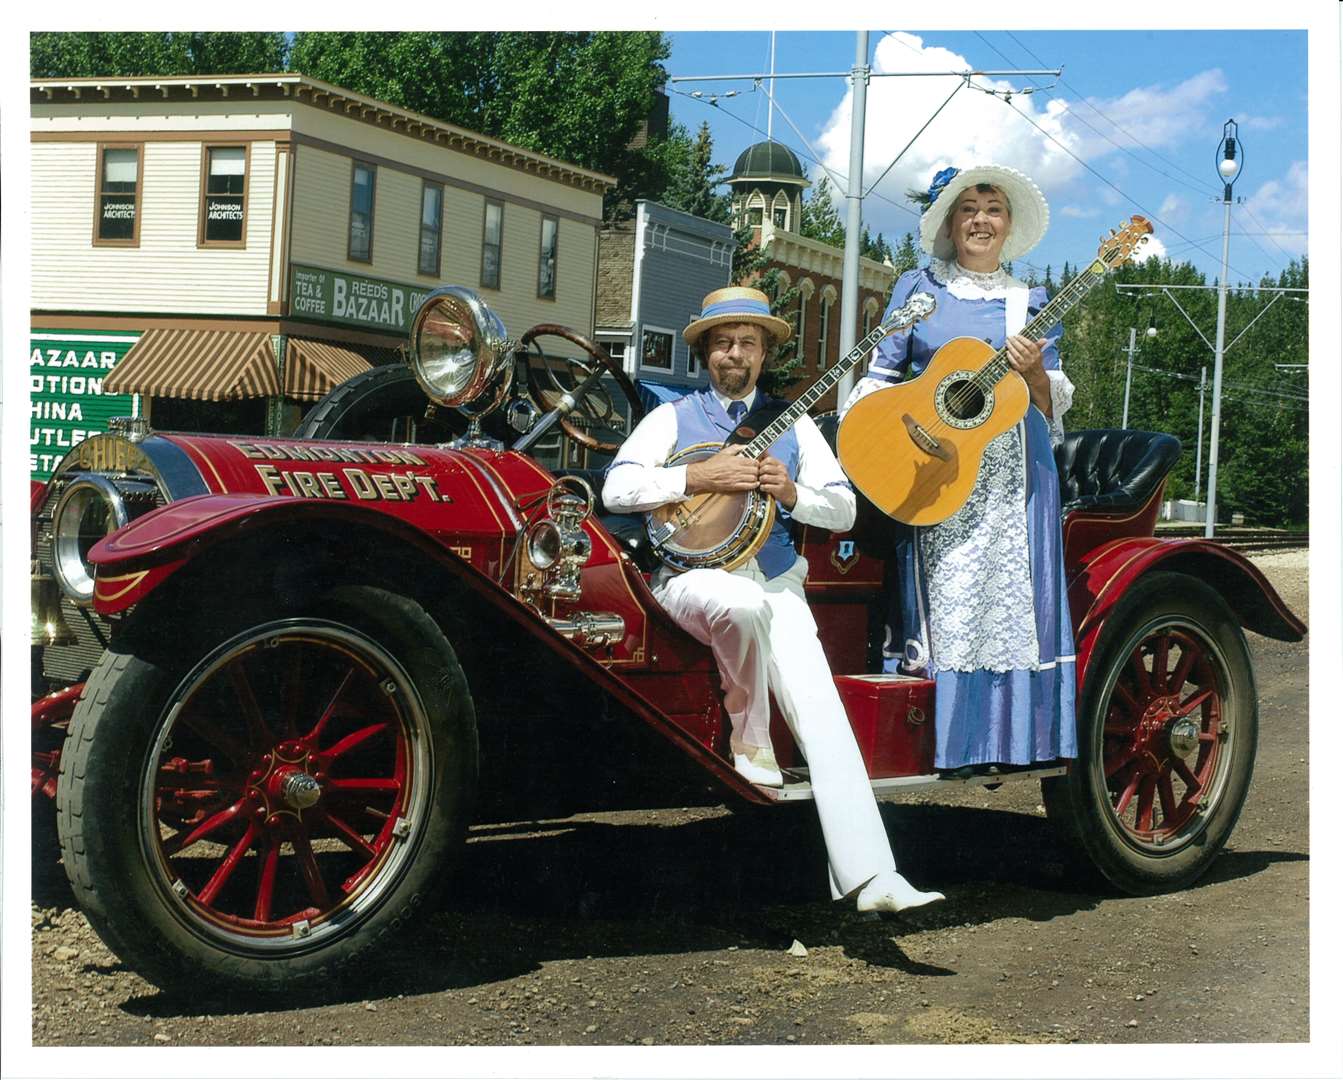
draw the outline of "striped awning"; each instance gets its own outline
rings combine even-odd
[[[279,395],[280,387],[270,337],[266,332],[195,329],[147,329],[104,380],[104,392],[214,401]]]
[[[339,345],[329,341],[293,336],[288,339],[284,380],[285,396],[306,400],[317,400],[344,381],[377,365],[400,361],[399,349],[370,346]]]

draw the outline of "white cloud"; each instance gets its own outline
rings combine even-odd
[[[1284,253],[1289,256],[1300,256],[1307,252],[1307,221],[1308,169],[1305,161],[1295,161],[1281,177],[1265,182],[1247,197],[1243,206],[1233,209],[1233,232],[1251,234],[1242,242],[1256,245],[1268,253],[1277,264],[1285,262]]]
[[[1009,103],[965,86],[915,140],[915,135],[939,107],[955,85],[954,78],[874,78],[868,86],[864,181],[870,185],[912,138],[914,142],[877,187],[878,194],[900,206],[907,206],[906,189],[923,190],[940,168],[990,162],[1012,166],[1030,175],[1054,202],[1067,217],[1096,216],[1081,208],[1088,203],[1112,208],[1132,201],[1092,176],[1077,158],[1124,189],[1140,170],[1131,153],[1151,163],[1152,159],[1137,143],[1158,151],[1180,147],[1193,133],[1207,130],[1211,111],[1228,88],[1224,74],[1214,67],[1168,87],[1159,84],[1137,87],[1114,99],[1089,99],[1085,104],[1055,96],[1014,94]],[[898,31],[880,38],[873,58],[873,71],[958,71],[975,67],[965,56],[927,44],[917,35]],[[814,144],[818,155],[837,175],[848,171],[851,93],[846,91]],[[874,228],[900,233],[914,228],[916,217],[876,198],[869,205]],[[1014,89],[1011,82],[980,77],[975,84],[1002,92]]]
[[[1149,235],[1139,249],[1133,261],[1142,262],[1152,259],[1167,259],[1167,249],[1160,239],[1153,235]]]
[[[1058,213],[1061,217],[1084,220],[1096,218],[1100,216],[1100,211],[1094,206],[1083,207],[1074,205],[1065,205],[1059,209]]]

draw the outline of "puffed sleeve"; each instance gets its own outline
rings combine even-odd
[[[908,344],[912,327],[886,335],[877,345],[867,372],[856,384],[840,408],[841,419],[856,401],[870,393],[901,381],[909,363]],[[913,270],[900,275],[893,288],[891,298],[883,315],[883,321],[907,303],[920,284],[923,271]]]

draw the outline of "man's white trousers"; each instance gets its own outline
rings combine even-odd
[[[698,569],[655,580],[653,593],[675,621],[714,652],[725,690],[724,702],[731,721],[734,742],[769,747],[770,691],[805,759],[828,854],[832,897],[849,896],[877,874],[896,867],[868,777],[834,682],[803,589],[808,563],[800,557],[788,572],[766,581],[753,560],[735,571]]]

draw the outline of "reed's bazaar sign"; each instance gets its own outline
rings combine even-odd
[[[106,431],[111,417],[136,414],[135,395],[104,394],[102,385],[107,374],[138,340],[139,333],[88,333],[60,330],[43,330],[30,333],[30,363],[29,386],[30,408],[30,478],[46,481],[62,458],[89,437]]]

